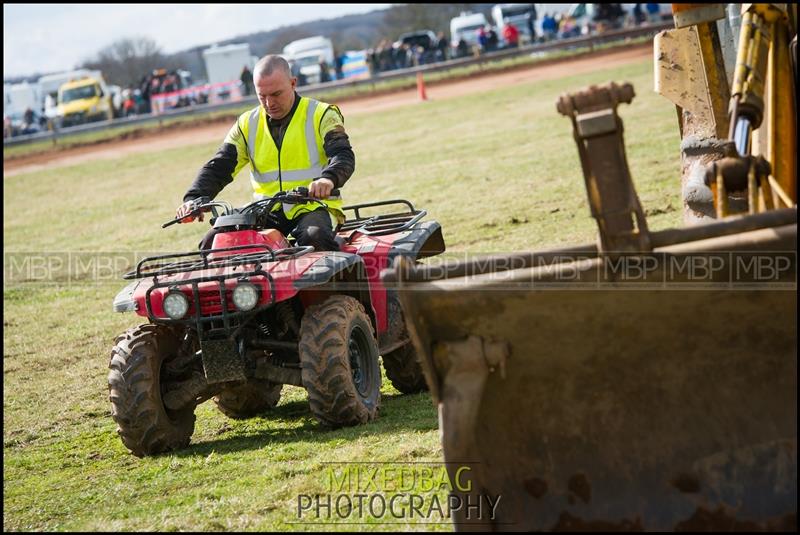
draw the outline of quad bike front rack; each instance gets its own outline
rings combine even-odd
[[[122,277],[129,280],[142,278],[163,276],[200,270],[225,268],[251,264],[259,266],[264,263],[280,261],[299,257],[313,251],[312,246],[292,247],[275,250],[264,244],[248,244],[230,247],[204,250],[186,253],[177,253],[147,257],[141,260],[137,265],[136,270],[127,273]],[[217,258],[218,253],[231,253],[236,251],[248,251],[241,254],[231,254]],[[178,259],[187,257],[187,260],[176,262],[167,262],[168,259]],[[251,252],[254,249],[264,249],[261,251]]]

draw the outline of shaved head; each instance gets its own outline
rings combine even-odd
[[[259,60],[254,68],[253,79],[259,101],[271,119],[283,119],[291,110],[295,101],[295,90],[297,79],[292,76],[288,63],[283,57],[276,55],[268,55]]]
[[[272,75],[275,71],[282,72],[287,78],[291,78],[291,72],[288,62],[282,57],[278,55],[267,55],[259,60],[254,67],[253,76],[255,83],[262,77]]]

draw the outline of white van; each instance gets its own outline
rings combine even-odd
[[[469,47],[477,45],[478,41],[477,32],[479,28],[487,26],[488,22],[484,14],[480,13],[467,13],[463,12],[457,17],[450,20],[450,31],[452,47],[457,48],[459,42],[462,38]]]
[[[507,21],[513,24],[519,30],[520,38],[520,42],[529,42],[531,38],[528,25],[528,19],[531,13],[531,4],[513,3],[508,4],[497,4],[492,7],[492,16],[498,35],[503,42],[505,42],[502,36]]]
[[[321,73],[319,63],[323,57],[329,68],[328,76],[328,80],[335,80],[335,61],[333,45],[330,39],[323,36],[316,36],[294,41],[286,45],[283,50],[283,56],[288,60],[293,61],[305,79],[306,83],[311,84],[320,83],[321,79]]]

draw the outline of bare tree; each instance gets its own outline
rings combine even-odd
[[[101,70],[106,80],[110,83],[128,87],[137,86],[142,77],[159,68],[174,68],[153,39],[146,37],[127,37],[116,41],[99,51],[96,57],[85,62],[81,67]]]

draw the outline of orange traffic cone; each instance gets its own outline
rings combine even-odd
[[[424,82],[423,76],[421,72],[417,72],[417,87],[418,91],[419,99],[423,101],[427,100],[427,97]]]

